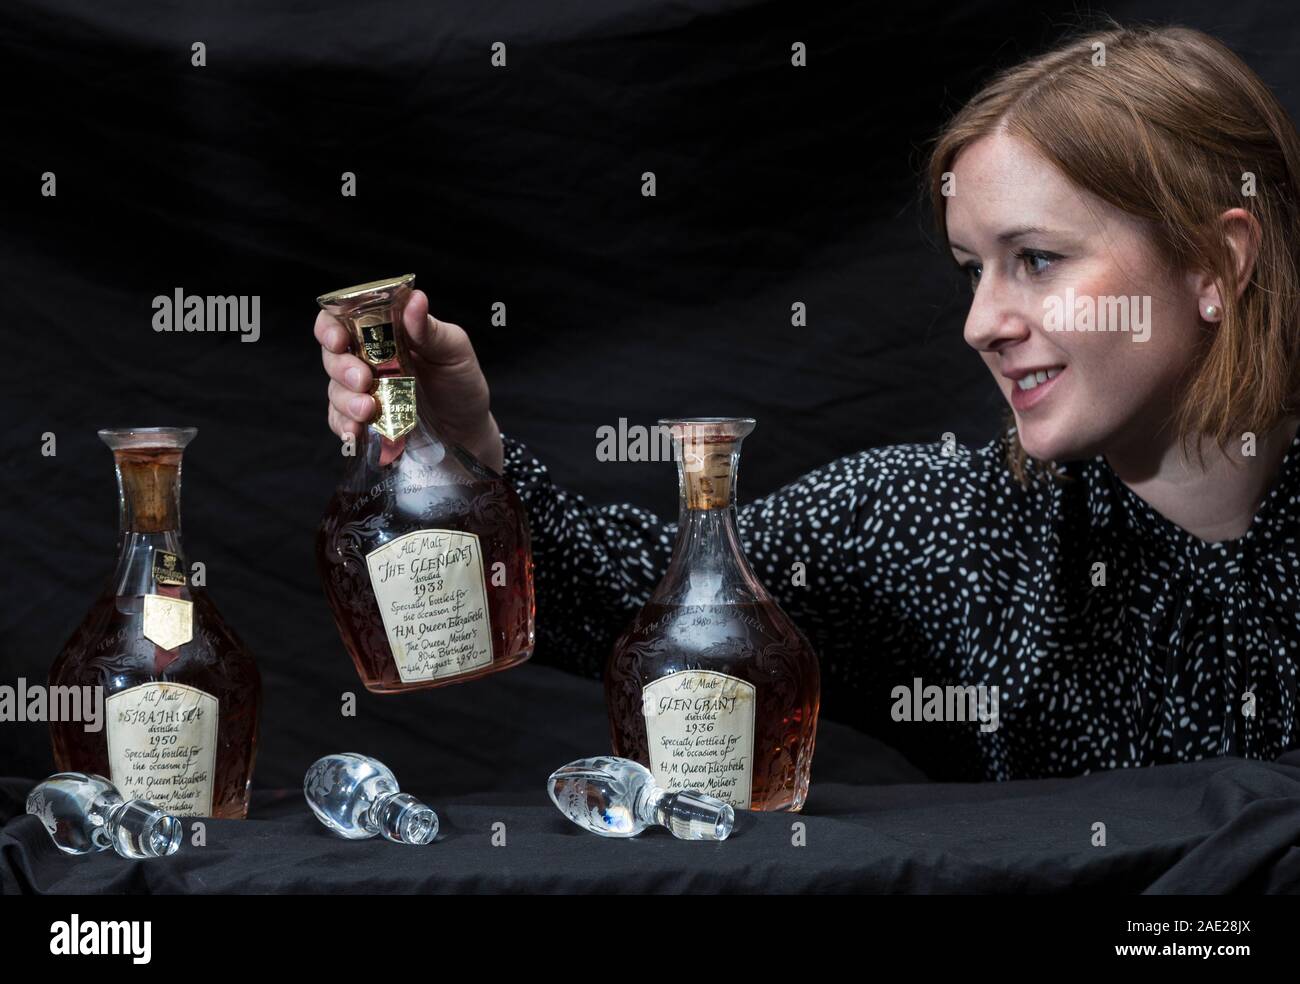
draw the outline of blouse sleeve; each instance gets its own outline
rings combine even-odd
[[[738,508],[737,525],[746,554],[758,577],[810,639],[821,660],[826,710],[848,709],[875,678],[909,668],[928,646],[929,628],[899,603],[898,591],[909,583],[897,568],[905,559],[882,547],[899,488],[897,448],[851,454],[821,467],[785,487]],[[538,636],[537,660],[591,676],[600,676],[613,642],[648,597],[668,566],[676,527],[649,511],[626,504],[596,506],[554,484],[545,466],[519,441],[506,436],[504,473],[522,498],[529,516],[536,573]]]
[[[883,447],[844,456],[745,506],[738,514],[738,527],[752,566],[770,592],[812,642],[821,662],[823,707],[834,718],[879,733],[880,710],[889,708],[889,689],[918,675],[945,676],[955,650],[945,625],[948,614],[927,603],[918,587],[922,566],[932,567],[926,529],[945,518],[942,483],[927,498],[917,490],[917,476],[934,468],[951,468],[948,457],[937,444]]]
[[[548,470],[522,442],[503,434],[504,454],[503,473],[520,497],[528,514],[535,571],[536,614],[538,630],[536,660],[592,677],[600,677],[612,644],[647,598],[667,568],[676,525],[665,523],[651,511],[626,504],[592,505],[581,495],[561,488],[551,478]]]

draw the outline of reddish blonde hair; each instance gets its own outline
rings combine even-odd
[[[1115,27],[1073,37],[1057,48],[994,76],[946,125],[933,142],[928,161],[929,194],[941,241],[947,247],[943,180],[960,150],[999,128],[1029,143],[1075,184],[1126,213],[1147,220],[1161,250],[1177,270],[1208,269],[1221,286],[1222,319],[1201,341],[1195,366],[1169,419],[1183,443],[1205,434],[1222,448],[1245,432],[1265,433],[1293,411],[1300,391],[1300,137],[1283,107],[1256,74],[1220,41],[1185,27]],[[1238,206],[1256,217],[1262,233],[1250,278],[1238,298],[1235,258],[1219,224],[1221,213]],[[1009,410],[1008,465],[1021,483],[1060,473],[1054,464],[1031,460],[1021,445]],[[1254,195],[1247,194],[1247,174],[1254,175]]]

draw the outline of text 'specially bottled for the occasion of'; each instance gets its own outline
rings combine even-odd
[[[182,544],[179,506],[182,454],[195,428],[154,428],[102,430],[98,433],[113,452],[119,489],[120,525],[117,565],[107,586],[51,667],[51,687],[102,687],[105,696],[103,729],[88,731],[82,721],[59,721],[51,724],[54,757],[59,770],[107,776],[127,800],[144,799],[169,814],[229,819],[246,817],[257,741],[262,682],[252,657],[214,607],[204,586],[195,582]]]
[[[616,642],[607,667],[605,685],[615,755],[648,765],[658,786],[670,791],[697,790],[740,808],[759,810],[800,810],[808,792],[820,697],[819,665],[809,642],[758,581],[743,553],[735,524],[735,484],[741,441],[755,426],[750,418],[697,418],[660,421],[671,430],[679,474],[680,519],[670,567],[640,612]]]
[[[524,662],[533,652],[535,607],[529,530],[522,503],[504,479],[458,445],[443,439],[422,410],[401,321],[415,276],[408,275],[339,290],[318,298],[318,303],[348,329],[353,351],[372,368],[377,413],[347,457],[347,471],[324,515],[317,537],[317,559],[324,589],[343,641],[367,690],[394,693],[463,682]]]

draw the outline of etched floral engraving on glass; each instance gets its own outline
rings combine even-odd
[[[343,642],[366,688],[385,694],[463,682],[520,664],[534,651],[533,564],[526,516],[519,498],[500,476],[459,446],[443,439],[421,409],[418,383],[411,370],[402,320],[414,277],[409,275],[339,290],[317,300],[348,328],[354,353],[368,363],[375,377],[376,417],[360,435],[342,481],[327,508],[317,536],[317,561],[324,589]]]
[[[636,836],[651,826],[666,826],[678,839],[722,841],[730,835],[734,826],[734,809],[727,803],[694,790],[669,791],[657,786],[651,773],[641,764],[627,759],[604,756],[575,761],[555,771],[548,779],[548,792],[553,802],[568,819],[589,832],[616,838]]]
[[[54,775],[37,785],[27,796],[26,812],[39,818],[58,848],[67,854],[82,855],[111,849],[127,859],[145,859],[170,855],[178,849],[183,833],[181,822],[153,804],[139,799],[126,801],[112,784],[102,776],[68,772]]]
[[[103,686],[105,695],[105,726],[101,732],[88,732],[79,721],[51,723],[54,758],[58,769],[106,775],[127,798],[145,797],[175,815],[238,819],[246,816],[255,757],[261,699],[261,681],[254,659],[210,600],[206,587],[193,578],[181,535],[180,506],[182,454],[196,432],[194,428],[103,429],[98,434],[113,452],[119,491],[120,525],[117,564],[108,583],[50,669],[51,686]]]
[[[394,774],[378,760],[356,753],[337,753],[318,759],[307,771],[304,781],[304,795],[311,810],[324,825],[339,836],[349,839],[363,839],[381,836],[396,843],[423,845],[434,841],[439,829],[439,819],[434,811],[410,795],[401,792]]]
[[[614,647],[604,676],[614,752],[646,764],[665,789],[696,788],[738,807],[759,810],[800,810],[807,796],[820,698],[819,666],[811,645],[758,580],[743,554],[735,520],[735,485],[741,442],[755,427],[750,418],[691,418],[660,421],[671,430],[679,475],[680,513],[676,542],[667,572]]]

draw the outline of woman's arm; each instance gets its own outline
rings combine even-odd
[[[956,624],[916,599],[916,566],[910,550],[881,537],[881,526],[907,496],[909,476],[967,465],[947,462],[934,445],[884,448],[843,457],[738,510],[738,532],[757,575],[810,639],[821,660],[827,711],[856,721],[860,694],[907,674],[921,650],[952,652],[953,641],[939,638],[940,626]],[[459,326],[430,316],[426,295],[414,290],[403,314],[403,326],[427,408],[443,434],[507,476],[524,500],[532,527],[537,587],[539,660],[598,677],[612,643],[653,589],[667,567],[676,527],[643,509],[625,505],[594,506],[555,485],[544,466],[518,441],[503,441],[491,413],[488,387],[467,334]],[[339,436],[358,433],[375,412],[370,367],[348,351],[347,331],[324,311],[314,325],[328,376],[329,425]]]
[[[547,469],[522,442],[503,434],[504,458],[503,474],[523,500],[528,515],[534,560],[538,635],[537,660],[588,676],[599,677],[614,640],[649,596],[668,566],[676,524],[665,523],[651,511],[625,504],[591,506],[582,495],[563,489],[554,482]]]
[[[908,661],[921,644],[914,628],[900,617],[890,591],[899,580],[874,564],[880,554],[863,548],[863,534],[888,507],[890,477],[879,468],[880,452],[861,452],[824,465],[783,488],[738,508],[737,525],[746,554],[759,579],[810,639],[823,664],[823,691],[834,696],[827,706],[851,710],[855,695],[870,684],[866,674]],[[625,504],[597,506],[555,484],[544,464],[519,440],[505,436],[504,474],[520,495],[528,511],[536,571],[538,641],[537,660],[591,676],[600,676],[613,643],[666,572],[677,527],[647,510]]]

